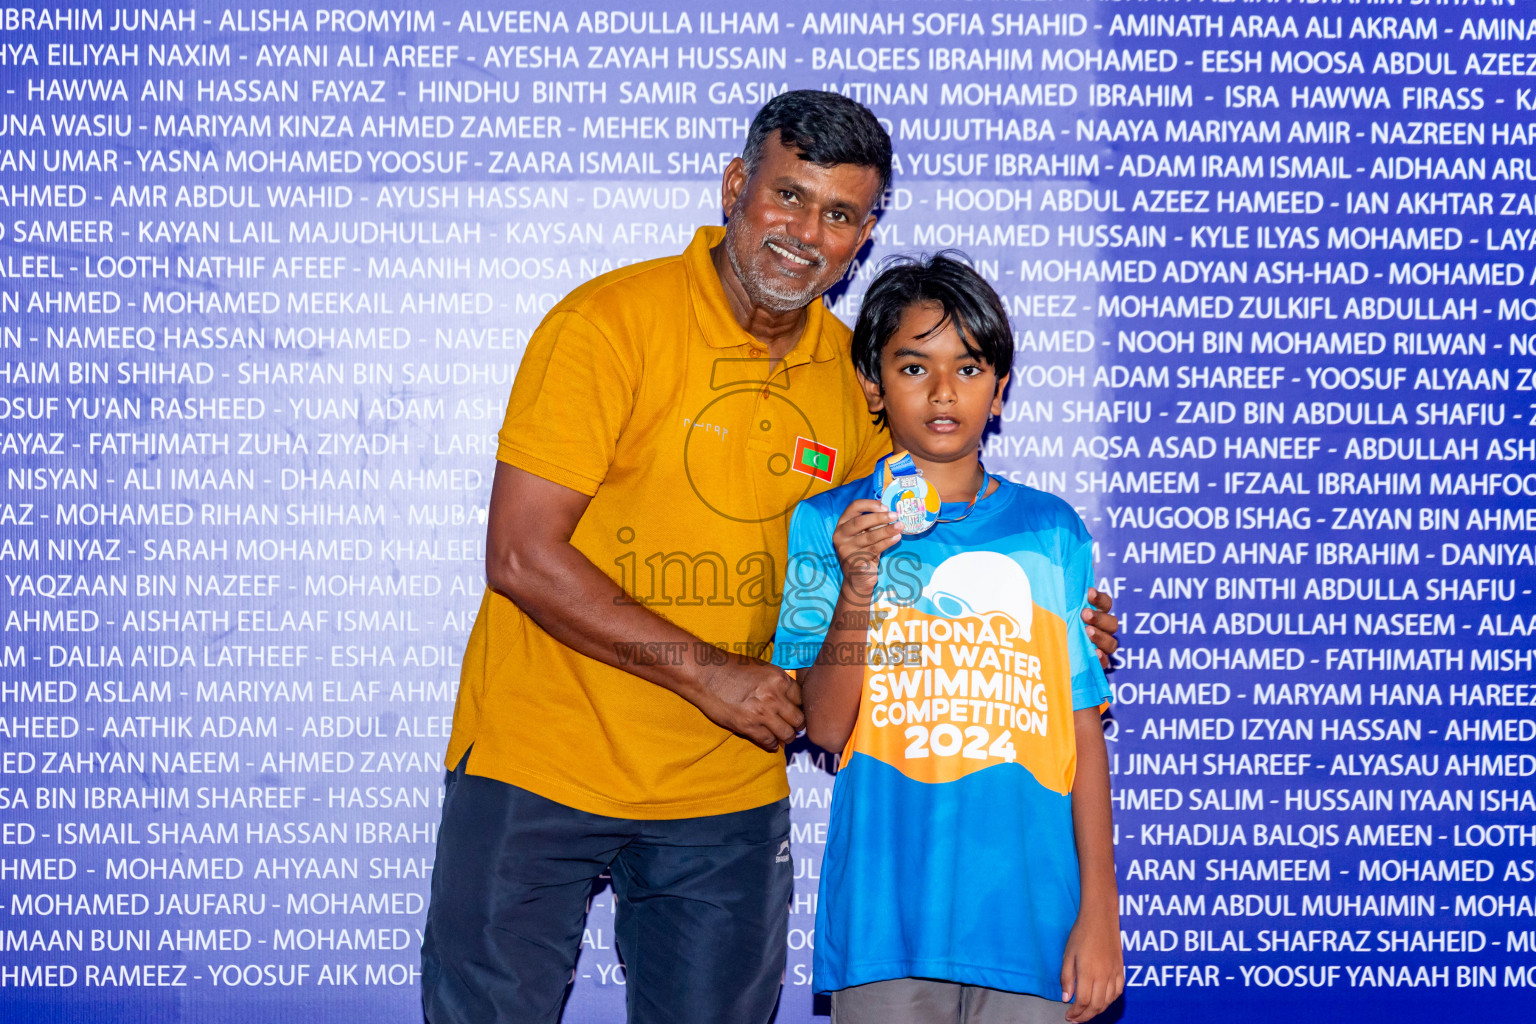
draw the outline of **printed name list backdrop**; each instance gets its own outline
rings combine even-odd
[[[1207,1011],[1343,1021],[1390,1011],[1405,1021],[1530,1006],[1536,979],[1536,741],[1532,530],[1536,528],[1536,188],[1536,23],[1527,0],[1501,3],[929,2],[470,6],[429,2],[362,7],[0,7],[0,448],[6,489],[0,507],[0,1016],[161,1021],[412,1020],[457,664],[483,587],[484,514],[503,404],[529,334],[560,296],[596,273],[682,250],[698,223],[719,223],[718,180],[762,102],[792,87],[834,88],[871,106],[895,139],[896,173],[874,239],[833,306],[849,322],[882,256],[957,246],[1003,294],[1016,326],[1017,366],[987,467],[1068,498],[1098,539],[1097,571],[1125,619],[1110,740],[1128,982],[1125,1019],[1172,1022]],[[810,962],[831,758],[801,745],[792,758],[796,883],[781,1022],[812,1021]],[[567,1021],[623,1019],[611,889],[595,896]],[[657,554],[672,600],[732,599],[703,551]],[[919,686],[907,714],[932,713]]]

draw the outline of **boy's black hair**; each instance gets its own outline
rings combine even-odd
[[[896,330],[905,309],[917,303],[934,303],[942,307],[942,318],[929,333],[952,322],[969,355],[990,366],[999,380],[1010,372],[1014,348],[1012,330],[1004,306],[993,288],[952,249],[929,256],[891,256],[864,296],[853,334],[851,353],[855,367],[868,380],[881,385],[881,353]],[[878,425],[887,425],[884,410],[874,415]]]
[[[797,149],[801,159],[822,166],[845,164],[874,168],[880,176],[881,196],[889,186],[892,173],[892,147],[890,137],[871,111],[856,101],[837,93],[818,90],[796,90],[780,94],[763,106],[750,125],[742,156],[749,174],[755,169],[768,139],[776,130],[782,143]]]

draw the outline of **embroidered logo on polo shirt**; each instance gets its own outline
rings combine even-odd
[[[820,444],[802,436],[798,437],[791,464],[794,470],[827,482],[832,482],[837,456],[836,449],[831,446]]]

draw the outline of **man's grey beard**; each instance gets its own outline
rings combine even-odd
[[[728,258],[749,299],[755,307],[778,313],[787,313],[806,307],[825,290],[813,282],[792,291],[782,291],[768,284],[756,270],[744,267],[737,254],[736,243],[739,232],[739,220],[733,217],[727,224],[725,247]],[[804,252],[801,248],[787,243],[784,247],[791,251]],[[818,252],[817,259],[824,259]]]

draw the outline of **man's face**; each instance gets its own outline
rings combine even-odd
[[[879,174],[874,168],[843,164],[822,167],[799,158],[797,149],[781,145],[777,133],[767,140],[755,171],[749,175],[739,157],[726,170],[722,196],[729,218],[724,246],[732,268],[754,306],[772,312],[789,312],[806,306],[840,279],[856,253],[868,238],[875,221],[872,210],[879,197]]]

